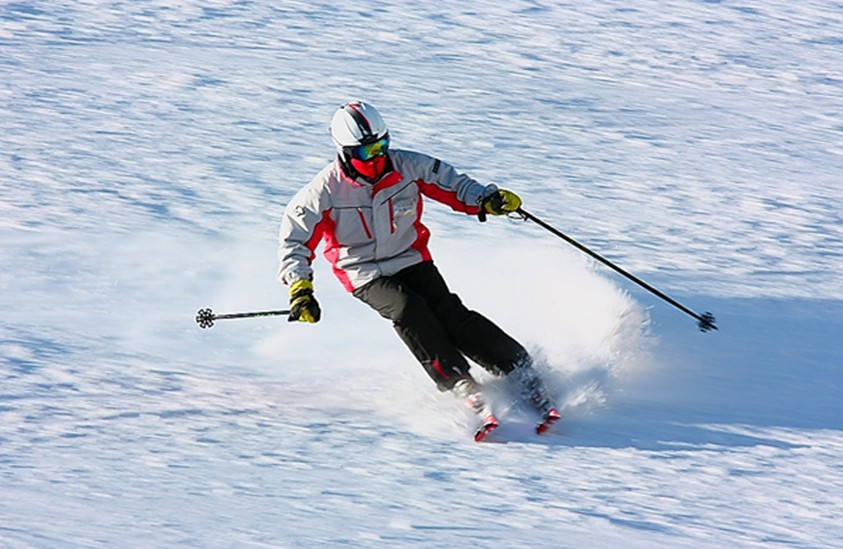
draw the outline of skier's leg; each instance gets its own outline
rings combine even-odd
[[[539,374],[531,364],[523,364],[513,370],[508,374],[508,378],[514,382],[522,398],[533,406],[540,414],[545,415],[551,410],[555,408],[555,404],[549,392]]]
[[[532,362],[525,348],[486,317],[465,307],[460,298],[450,290],[433,262],[427,261],[400,271],[396,276],[410,288],[419,294],[425,299],[433,313],[457,346],[465,355],[491,372],[497,374],[507,374],[515,368]]]
[[[373,308],[383,317],[392,321],[394,328],[402,340],[442,391],[451,389],[457,381],[468,377],[469,365],[435,315],[424,298],[396,278],[387,276],[377,279],[353,292],[353,295]]]
[[[486,369],[497,374],[503,373],[512,379],[521,396],[542,415],[543,420],[536,429],[544,430],[559,417],[552,396],[533,365],[533,361],[526,349],[495,324],[482,315],[465,307],[458,296],[450,291],[438,270],[432,262],[426,262],[401,271],[397,275],[409,286],[424,296],[437,317],[463,353]]]

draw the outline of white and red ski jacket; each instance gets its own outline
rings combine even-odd
[[[472,215],[477,214],[482,199],[497,190],[496,185],[483,185],[466,175],[457,172],[452,166],[430,156],[410,151],[392,149],[389,153],[393,168],[374,184],[345,176],[338,159],[329,164],[307,185],[296,194],[286,208],[280,227],[278,255],[279,261],[278,280],[288,285],[302,278],[312,278],[311,264],[320,241],[325,240],[324,255],[332,265],[335,274],[346,289],[352,291],[379,277],[393,274],[407,267],[431,258],[428,248],[429,230],[422,223],[423,195],[448,205],[454,210]]]

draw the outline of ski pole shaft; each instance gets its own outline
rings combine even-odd
[[[582,244],[520,207],[516,212],[524,218],[534,222],[545,229],[559,237],[596,260],[602,263],[683,312],[696,319],[700,330],[704,332],[713,329],[718,331],[713,314],[709,312],[698,314],[639,278],[618,266]]]
[[[280,316],[289,314],[290,310],[274,310],[238,313],[214,314],[210,308],[206,308],[198,310],[195,320],[202,329],[213,327],[215,320],[225,319],[248,318],[259,317]]]

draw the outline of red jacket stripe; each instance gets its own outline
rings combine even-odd
[[[412,248],[419,252],[424,262],[433,258],[429,250],[428,245],[430,237],[430,231],[421,221],[423,210],[423,200],[419,197],[417,208],[416,217],[414,222],[414,226],[417,236],[416,240],[412,243]]]
[[[467,205],[457,199],[456,193],[452,191],[448,191],[432,183],[429,183],[421,179],[415,180],[422,193],[432,199],[447,205],[456,211],[474,215],[479,211],[479,207]]]

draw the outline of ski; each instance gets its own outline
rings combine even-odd
[[[453,388],[454,393],[460,398],[463,399],[468,408],[479,418],[481,418],[481,423],[474,433],[474,441],[481,442],[493,431],[499,427],[499,421],[492,412],[485,397],[474,379],[468,376],[456,382]]]
[[[529,363],[515,368],[509,375],[513,380],[521,398],[525,402],[540,415],[541,419],[535,426],[535,433],[539,435],[546,433],[561,417],[545,384],[535,369]]]
[[[541,435],[547,432],[553,424],[560,420],[561,416],[551,398],[548,397],[548,392],[541,380],[531,367],[521,367],[513,372],[519,388],[520,397],[539,414],[541,420],[535,424],[534,430],[536,434]],[[480,424],[474,433],[474,442],[482,442],[494,431],[500,426],[500,422],[494,414],[479,386],[472,377],[468,376],[456,382],[453,388],[454,392],[480,420]]]
[[[544,415],[541,421],[536,424],[535,429],[536,434],[540,435],[545,433],[549,430],[552,425],[561,419],[561,415],[559,413],[555,408],[550,408]]]
[[[498,428],[500,424],[495,416],[491,414],[485,417],[485,418],[480,426],[475,432],[474,437],[475,442],[481,442],[493,431]]]

